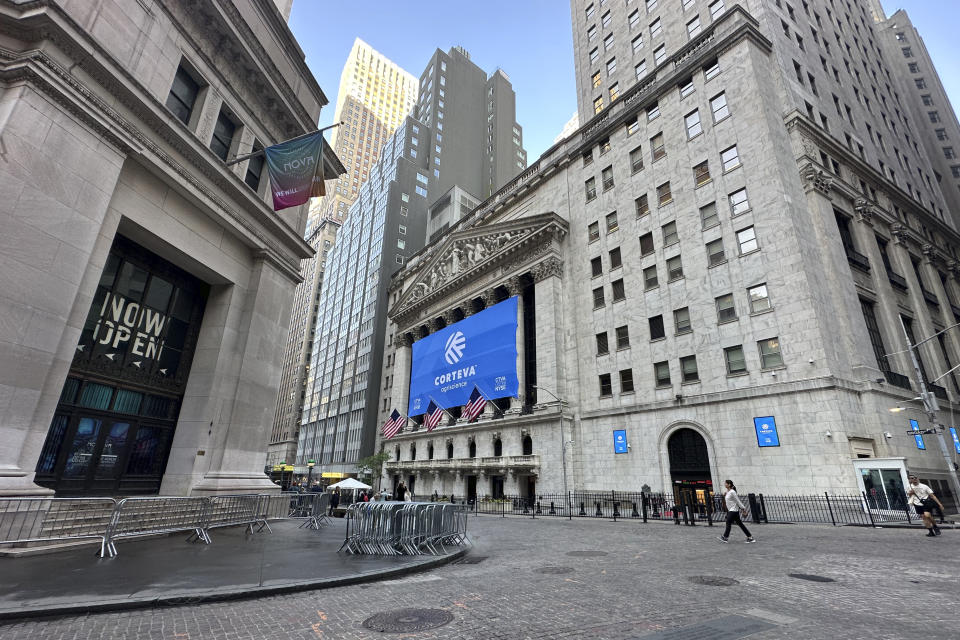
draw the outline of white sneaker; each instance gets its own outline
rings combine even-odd
[[[756,541],[756,539],[752,537],[748,537],[745,542],[745,544],[755,543]]]
[[[717,538],[720,542],[724,543],[728,543],[728,539],[722,536],[718,536]]]

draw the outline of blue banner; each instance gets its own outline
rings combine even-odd
[[[922,437],[919,433],[914,436],[916,443],[918,449],[925,450],[925,445],[923,441]],[[913,431],[919,432],[920,428],[918,422],[913,419],[909,421]]]
[[[773,416],[755,417],[754,420],[757,439],[759,447],[776,447],[780,446],[775,420]]]
[[[960,455],[960,437],[958,437],[957,430],[953,427],[949,428],[952,437],[956,452]]]
[[[517,353],[517,331],[518,297],[512,297],[413,343],[408,415],[413,416],[424,414],[431,399],[445,409],[466,405],[475,384],[488,400],[518,396]]]
[[[615,454],[628,453],[628,445],[626,437],[626,430],[613,430],[614,442],[614,450]]]

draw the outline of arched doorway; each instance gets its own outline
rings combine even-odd
[[[703,436],[695,430],[690,428],[681,428],[670,435],[667,445],[669,457],[670,475],[674,493],[677,497],[681,491],[692,491],[697,495],[698,501],[702,502],[707,493],[713,491],[712,478],[709,455],[707,444]]]

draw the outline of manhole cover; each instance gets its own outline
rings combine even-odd
[[[693,576],[688,579],[694,583],[709,586],[713,586],[722,587],[735,585],[740,583],[738,581],[730,578],[715,576]]]
[[[534,570],[536,573],[547,574],[553,574],[557,575],[570,573],[574,571],[574,569],[570,567],[554,566],[549,566],[545,567],[542,567]]]
[[[598,557],[607,556],[609,553],[602,551],[591,551],[572,551],[565,554],[572,557]]]
[[[380,613],[373,616],[363,621],[362,625],[366,628],[380,632],[391,632],[402,633],[423,631],[443,626],[453,620],[453,615],[446,611],[439,609],[419,609],[409,608]]]
[[[487,556],[467,556],[453,562],[452,564],[478,564],[488,558]]]
[[[818,582],[835,582],[834,579],[822,576],[810,574],[790,573],[789,577],[811,581]]]

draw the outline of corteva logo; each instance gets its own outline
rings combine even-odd
[[[458,331],[449,337],[446,343],[444,354],[445,359],[448,364],[455,364],[462,358],[465,347],[465,338],[462,332]]]

